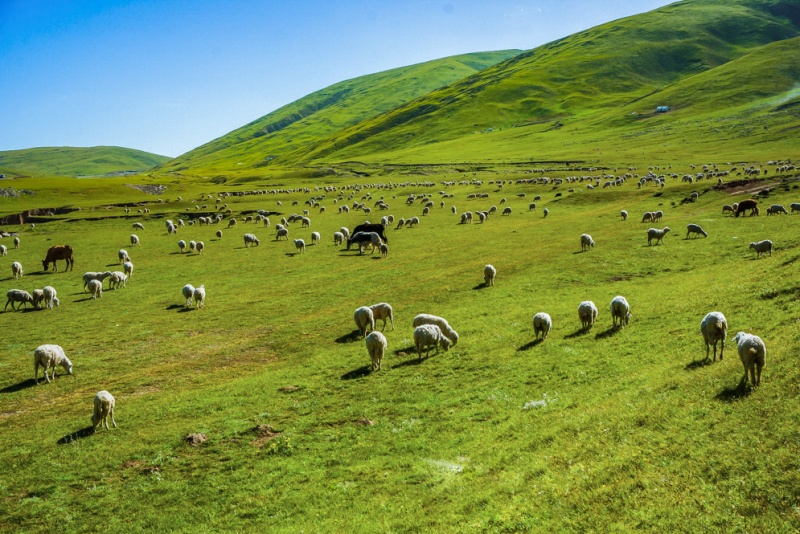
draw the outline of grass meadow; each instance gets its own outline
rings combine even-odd
[[[0,313],[0,531],[81,531],[494,531],[658,531],[795,532],[800,526],[799,294],[800,216],[734,217],[720,209],[751,194],[670,180],[664,190],[630,181],[621,187],[590,190],[584,184],[566,185],[489,184],[490,180],[528,178],[532,175],[479,172],[483,185],[441,186],[441,176],[324,177],[273,184],[250,179],[217,185],[198,180],[168,181],[163,203],[116,180],[24,179],[36,195],[3,201],[3,214],[67,202],[83,209],[18,229],[23,245],[0,259],[0,289],[56,287],[61,303],[57,309]],[[369,207],[383,195],[389,212],[339,214],[331,192],[324,201],[326,213],[311,209],[311,228],[289,225],[290,242],[274,241],[276,221],[303,209],[315,186],[426,180],[438,182],[432,188],[411,184],[355,192]],[[384,259],[333,245],[333,232],[391,212],[397,219],[421,215],[422,206],[404,204],[409,193],[431,193],[436,205],[416,229],[387,230],[390,254]],[[238,226],[188,226],[169,236],[163,220],[196,215],[201,193],[308,186],[312,191],[225,198]],[[357,307],[386,301],[394,307],[396,329],[387,326],[388,349],[381,371],[371,372],[363,339],[357,337],[352,316]],[[411,318],[422,312],[444,316],[461,335],[457,346],[419,361],[413,351]],[[731,337],[740,330],[761,336],[769,350],[760,388],[741,386],[742,368]],[[116,251],[127,249],[136,268],[125,289],[107,290],[95,301],[82,291],[82,272],[120,269]],[[59,369],[54,383],[33,385],[32,350],[44,343],[61,344],[74,365],[73,377]],[[723,311],[730,327],[723,361],[707,362],[698,323],[711,310]],[[93,395],[104,388],[115,396],[117,429],[89,432]],[[42,273],[40,262],[49,246],[62,243],[75,247],[75,272]],[[800,202],[796,181],[768,176],[761,184],[774,186],[760,204]],[[648,247],[641,213],[661,209],[670,232],[662,244]],[[613,329],[608,305],[616,294],[628,298],[633,316],[628,328]],[[487,222],[461,225],[451,206],[460,212],[512,206],[512,216],[492,215]],[[184,309],[181,287],[204,284],[208,295],[203,309]],[[601,312],[594,328],[582,332],[576,309],[582,300],[593,300]],[[549,312],[555,324],[546,342],[534,342],[532,315]],[[275,210],[269,228],[241,222],[243,211]],[[775,254],[757,260],[748,242],[773,239]],[[126,214],[112,203],[148,201],[150,214]],[[205,253],[178,253],[178,239],[205,241]],[[710,236],[685,240],[687,223],[699,223]],[[483,287],[483,265],[497,267],[496,286]],[[130,247],[131,224],[143,222],[139,247]],[[578,236],[591,233],[597,246],[582,254]],[[208,440],[196,447],[183,441],[189,433],[204,433]],[[243,233],[256,233],[261,246],[244,249]],[[22,262],[24,279],[11,279],[10,262]],[[702,193],[696,203],[679,204],[693,189]],[[294,237],[308,242],[305,254],[295,254]],[[311,230],[322,233],[322,244],[311,246]],[[466,200],[472,192],[490,193],[489,199]],[[527,210],[534,195],[542,195],[535,212]],[[439,207],[441,189],[455,195]]]

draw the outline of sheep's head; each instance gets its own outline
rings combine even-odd
[[[665,234],[669,232],[670,230],[670,228],[668,227],[664,227],[663,229],[663,233]]]
[[[66,358],[63,359],[65,360],[61,362],[61,365],[66,372],[71,375],[73,370],[73,366],[70,360]]]
[[[448,350],[451,345],[451,344],[450,340],[446,337],[442,336],[440,340],[440,344],[442,348],[446,351],[448,351]]]
[[[452,339],[452,345],[454,346],[458,343],[459,336],[457,332],[451,328],[449,332],[448,331],[449,336],[448,337]],[[449,338],[448,341],[450,341]]]
[[[755,242],[751,242],[749,245],[750,250],[751,249],[755,249],[756,248],[756,244]]]

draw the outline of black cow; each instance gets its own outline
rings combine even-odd
[[[359,232],[375,232],[381,237],[384,242],[388,244],[388,240],[384,232],[385,228],[382,224],[362,224],[355,227],[352,232],[353,235]]]

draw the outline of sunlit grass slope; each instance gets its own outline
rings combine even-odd
[[[0,530],[9,532],[164,531],[378,532],[397,531],[559,532],[570,531],[792,532],[800,528],[799,323],[800,215],[733,218],[720,208],[756,193],[714,189],[715,180],[686,184],[670,177],[664,190],[629,181],[620,187],[588,189],[585,182],[560,186],[492,183],[542,175],[491,170],[433,176],[400,172],[377,179],[335,177],[281,181],[231,180],[222,185],[186,179],[172,185],[148,214],[127,214],[86,197],[75,203],[84,209],[35,225],[3,228],[19,231],[23,245],[0,258],[0,291],[55,286],[62,305],[53,311],[0,312]],[[422,218],[418,228],[388,229],[390,255],[384,260],[332,245],[333,231],[384,215]],[[355,307],[384,301],[395,307],[395,329],[386,329],[389,347],[380,372],[369,372],[364,341],[353,336]],[[412,318],[421,311],[445,316],[461,336],[454,348],[418,362],[412,347]],[[769,351],[760,389],[738,386],[743,371],[731,337],[740,329],[763,337]],[[169,236],[163,222],[219,211],[207,194],[295,188],[295,193],[224,197],[238,226],[188,226]],[[82,272],[119,268],[117,250],[127,248],[136,267],[128,286],[92,300],[82,292]],[[75,367],[74,377],[59,372],[54,384],[32,385],[32,350],[41,343],[62,344]],[[712,309],[726,314],[730,328],[723,361],[707,362],[698,323]],[[290,240],[321,232],[322,242],[297,255],[293,243],[273,240],[275,222],[304,208],[310,209],[311,228],[289,224]],[[117,396],[116,430],[87,434],[92,398],[102,388]],[[800,202],[797,180],[766,165],[768,178],[748,186],[772,188],[760,204]],[[42,273],[39,262],[48,246],[71,243],[76,256],[75,272]],[[89,181],[107,203],[155,200],[125,187],[121,179]],[[393,187],[325,195],[325,214],[304,204],[323,187],[381,182]],[[642,212],[664,210],[663,224],[672,229],[660,246],[647,246]],[[485,224],[459,224],[450,210],[485,210],[510,205],[512,216],[492,215]],[[633,317],[627,329],[613,329],[607,303],[617,294],[631,302]],[[204,309],[184,311],[181,286],[204,284],[208,295]],[[555,326],[545,342],[535,343],[530,319],[539,310],[551,314]],[[576,309],[582,300],[594,300],[601,313],[590,331],[581,331]],[[382,195],[389,211],[337,213],[337,206],[360,201],[371,207]],[[410,194],[432,193],[436,205],[428,216],[404,199]],[[747,243],[768,238],[775,242],[775,254],[757,260]],[[205,241],[204,254],[179,254],[177,239]],[[242,221],[257,208],[273,211],[269,228]],[[496,286],[483,288],[482,271],[487,262],[498,268]],[[547,176],[602,175],[603,171],[546,169]],[[684,239],[688,222],[703,225],[708,238]],[[204,432],[209,440],[195,448],[182,440],[189,432]],[[144,223],[138,248],[128,245],[133,221]],[[19,281],[10,278],[10,262],[21,261],[27,274]],[[597,246],[581,254],[578,236],[591,233]],[[54,182],[27,185],[45,200]],[[244,232],[256,233],[261,246],[243,248]],[[2,205],[11,213],[32,201],[19,198]],[[438,181],[474,179],[481,184],[445,186]],[[697,202],[680,205],[693,189],[701,193]],[[654,172],[693,173],[688,166]],[[487,200],[467,200],[476,192],[490,194]],[[440,209],[440,190],[452,195]]]
[[[236,170],[240,165],[250,166],[262,164],[296,150],[300,150],[317,140],[364,121],[442,86],[453,82],[522,52],[518,50],[465,54],[368,75],[341,82],[311,94],[277,110],[245,126],[179,157],[165,166],[163,170],[181,170],[185,168],[222,169]]]
[[[164,163],[171,158],[128,148],[105,146],[98,147],[44,147],[0,152],[0,172],[9,176],[28,176],[61,175],[67,176],[98,175],[128,171],[143,171]]]

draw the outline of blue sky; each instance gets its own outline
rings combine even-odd
[[[0,151],[45,146],[123,146],[175,157],[321,88],[354,77],[462,53],[507,49],[528,49],[608,21],[646,11],[671,3],[664,0],[325,0],[0,0]]]

